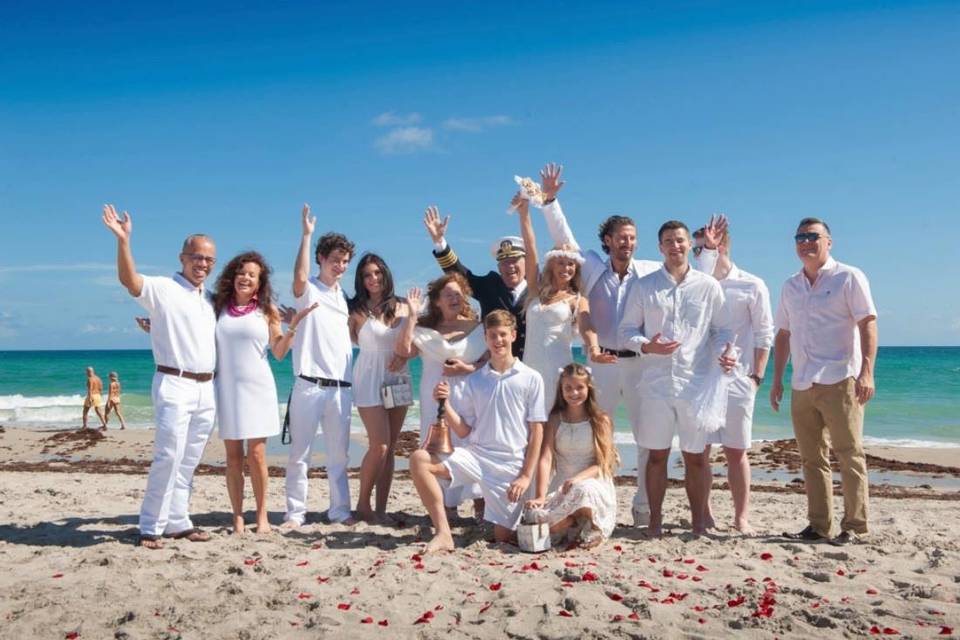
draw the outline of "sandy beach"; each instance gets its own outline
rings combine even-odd
[[[152,552],[133,546],[152,434],[148,431],[109,432],[105,438],[7,428],[0,435],[0,578],[2,638],[287,638],[347,634],[353,637],[469,637],[484,638],[665,637],[850,637],[899,634],[905,637],[949,636],[960,623],[960,541],[956,535],[958,490],[945,489],[872,487],[871,535],[861,544],[841,548],[786,542],[777,534],[804,526],[805,499],[796,482],[757,482],[751,516],[759,535],[746,538],[729,529],[696,539],[688,533],[685,495],[679,485],[669,489],[664,510],[671,534],[653,541],[628,524],[629,512],[622,509],[613,538],[595,551],[556,549],[536,556],[488,542],[492,531],[465,518],[454,524],[459,551],[438,556],[421,556],[427,522],[409,478],[399,471],[390,506],[398,527],[359,525],[352,528],[322,523],[315,512],[326,508],[326,480],[311,481],[308,525],[288,534],[230,536],[228,500],[218,464],[223,459],[220,441],[212,438],[194,488],[192,507],[195,523],[212,531],[212,542],[167,541],[164,550]],[[925,467],[889,472],[957,479],[960,470],[939,463],[954,461],[919,450],[880,457]],[[789,446],[780,442],[758,446],[755,466],[772,457],[788,468]],[[277,478],[270,485],[271,520],[282,520],[283,483]],[[721,523],[731,519],[730,495],[718,490],[713,501]],[[628,505],[633,489],[627,477],[618,486],[620,506]]]

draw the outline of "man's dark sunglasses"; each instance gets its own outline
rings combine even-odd
[[[806,242],[815,242],[822,238],[826,236],[817,232],[804,232],[800,233],[797,233],[794,237],[796,243],[798,244]]]

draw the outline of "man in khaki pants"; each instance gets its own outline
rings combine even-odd
[[[873,397],[875,391],[873,374],[877,351],[877,315],[866,276],[857,268],[837,262],[830,255],[832,242],[828,225],[818,218],[804,218],[799,224],[795,238],[797,254],[804,268],[787,280],[783,287],[776,319],[777,332],[774,347],[774,376],[770,396],[772,408],[778,412],[783,394],[782,379],[788,359],[792,356],[791,411],[795,434],[802,461],[808,504],[808,526],[798,533],[784,534],[791,539],[811,541],[827,539],[833,544],[841,545],[854,542],[867,532],[868,481],[862,442],[864,405]],[[845,511],[838,536],[833,537],[832,488],[829,448],[833,449],[840,466]]]

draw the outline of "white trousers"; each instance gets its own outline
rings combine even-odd
[[[215,410],[215,394],[213,382],[201,382],[157,372],[153,377],[152,396],[156,426],[153,455],[147,481],[147,485],[139,518],[139,529],[142,534],[149,535],[175,534],[193,528],[189,515],[189,504],[193,475],[214,426]]]
[[[290,401],[290,433],[291,441],[286,472],[286,519],[303,524],[306,517],[306,504],[308,489],[307,477],[313,445],[319,429],[323,431],[326,453],[326,469],[329,483],[330,501],[328,516],[332,522],[341,522],[351,517],[350,500],[347,472],[352,396],[350,388],[320,387],[297,377]]]
[[[616,408],[622,402],[625,406],[636,443],[638,441],[640,418],[640,400],[637,386],[639,382],[641,369],[641,355],[633,358],[621,358],[615,364],[588,363],[593,373],[593,379],[598,392],[598,400],[601,407],[613,420]],[[637,489],[633,499],[632,507],[640,512],[649,513],[649,509],[645,479],[645,470],[649,456],[649,450],[637,444]]]

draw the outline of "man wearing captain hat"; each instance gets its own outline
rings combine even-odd
[[[445,240],[445,233],[450,217],[441,218],[438,207],[432,206],[425,211],[424,223],[434,243],[434,257],[445,272],[457,271],[465,277],[473,291],[473,296],[480,304],[482,317],[497,309],[507,310],[515,317],[517,325],[517,338],[513,345],[513,355],[522,359],[525,340],[526,326],[524,308],[527,290],[524,265],[525,248],[522,239],[516,236],[502,236],[491,248],[491,253],[497,261],[498,272],[491,271],[484,275],[477,275],[461,263],[457,255]]]

